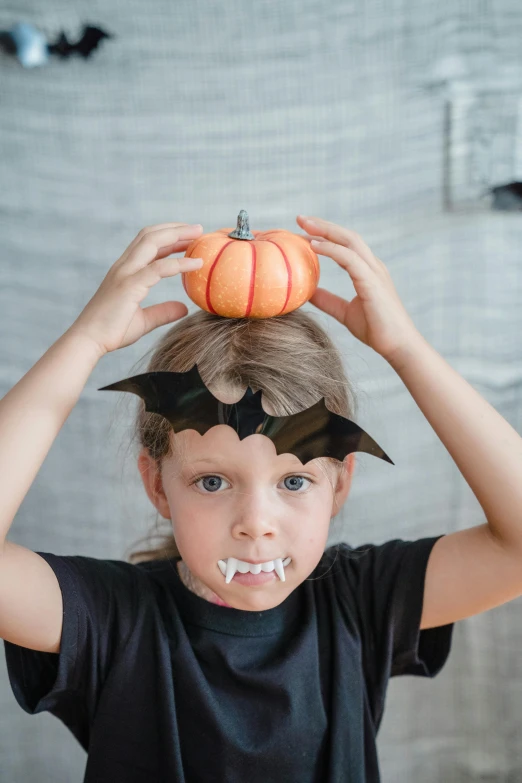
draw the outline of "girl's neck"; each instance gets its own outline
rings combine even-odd
[[[212,603],[224,606],[230,606],[221,600],[222,599],[198,579],[194,577],[182,559],[177,562],[177,568],[182,582],[189,590],[198,596]]]

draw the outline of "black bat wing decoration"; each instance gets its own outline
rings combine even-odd
[[[248,387],[243,397],[237,403],[227,404],[220,401],[207,389],[200,375],[196,364],[190,371],[184,373],[168,372],[151,372],[137,375],[98,389],[131,392],[141,397],[145,403],[145,410],[162,416],[168,420],[175,432],[193,428],[202,435],[213,426],[224,424],[233,427],[241,440],[252,434],[262,434],[271,439],[275,446],[277,454],[292,453],[304,464],[317,457],[331,457],[343,461],[346,455],[352,452],[366,452],[390,463],[395,464],[371,437],[355,423],[328,410],[323,398],[309,408],[292,415],[277,417],[270,416],[262,409],[261,390],[255,393]]]
[[[97,27],[84,25],[82,35],[80,39],[73,43],[68,40],[66,34],[62,31],[54,43],[48,45],[49,52],[57,55],[65,59],[75,52],[80,54],[85,58],[89,57],[92,51],[98,47],[101,40],[105,38],[113,38],[114,36]]]
[[[99,27],[84,25],[82,34],[79,40],[71,44],[63,30],[53,44],[49,44],[46,35],[33,24],[24,22],[16,22],[9,30],[0,30],[0,48],[8,54],[16,56],[23,66],[29,68],[44,65],[49,61],[51,53],[63,59],[76,52],[85,58],[89,57],[92,51],[97,48],[102,39],[115,37]]]

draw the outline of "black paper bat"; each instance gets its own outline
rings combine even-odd
[[[220,401],[206,387],[195,364],[190,371],[183,373],[157,371],[137,375],[98,389],[131,392],[141,397],[145,403],[145,410],[162,416],[168,420],[175,432],[194,428],[201,436],[214,426],[224,424],[233,427],[241,440],[252,434],[262,434],[271,439],[275,446],[277,454],[292,453],[304,464],[317,457],[331,457],[343,461],[346,455],[353,452],[365,452],[394,464],[376,442],[354,422],[332,412],[326,407],[324,397],[309,408],[292,415],[277,417],[270,416],[262,409],[261,390],[255,393],[248,387],[243,396],[237,403],[227,404]]]
[[[31,67],[43,65],[47,63],[51,54],[58,56],[63,60],[75,53],[79,54],[85,58],[89,57],[92,51],[98,47],[102,39],[115,37],[99,27],[84,25],[80,39],[73,43],[68,40],[65,32],[61,31],[57,39],[52,43],[48,43],[43,32],[30,23],[18,22],[9,29],[0,31],[0,47],[8,54],[15,55],[24,67]]]
[[[113,38],[114,36],[95,26],[84,26],[82,35],[80,39],[74,43],[69,42],[64,31],[61,32],[55,43],[47,45],[50,53],[56,54],[62,58],[66,58],[76,52],[85,58],[89,57],[92,51],[98,47],[101,40],[105,38]]]

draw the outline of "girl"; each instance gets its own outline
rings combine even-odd
[[[353,453],[343,462],[320,458],[303,465],[291,454],[276,454],[272,441],[261,435],[240,440],[230,426],[218,424],[203,435],[189,429],[175,434],[164,418],[140,409],[137,424],[140,472],[148,495],[161,516],[171,521],[172,533],[161,550],[135,553],[131,562],[33,552],[6,540],[13,518],[56,436],[101,356],[133,343],[156,327],[178,321],[159,343],[147,370],[187,371],[196,363],[211,391],[224,402],[238,401],[247,386],[262,390],[264,411],[277,417],[302,411],[324,397],[329,410],[350,418],[356,406],[336,349],[310,316],[299,311],[263,321],[220,318],[201,311],[188,316],[185,305],[173,301],[141,309],[140,303],[159,280],[202,265],[198,260],[169,258],[201,234],[203,227],[174,223],[143,229],[112,268],[77,320],[0,402],[0,479],[1,483],[0,626],[13,693],[22,708],[32,714],[47,710],[63,721],[87,752],[86,783],[170,781],[372,783],[380,781],[375,738],[381,720],[389,677],[406,674],[434,677],[448,659],[454,622],[522,595],[522,450],[520,436],[421,336],[403,307],[386,268],[357,234],[327,221],[298,217],[298,223],[319,253],[336,261],[351,277],[357,294],[351,302],[319,288],[310,301],[379,353],[398,373],[482,504],[488,523],[449,535],[353,548],[343,543],[325,549],[330,522],[348,495],[354,466]],[[218,563],[230,558],[256,563],[280,560],[284,578],[266,572],[267,581],[226,579]]]

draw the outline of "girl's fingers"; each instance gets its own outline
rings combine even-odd
[[[164,258],[155,260],[153,263],[147,264],[143,267],[139,269],[133,274],[126,277],[132,287],[137,287],[141,290],[144,286],[149,289],[163,278],[172,277],[182,272],[188,272],[203,267],[203,259],[199,258]]]
[[[347,317],[347,311],[350,303],[341,297],[336,295],[325,289],[321,288],[317,288],[313,295],[309,300],[309,302],[337,320],[345,326]]]
[[[158,327],[172,323],[188,314],[188,309],[186,305],[180,302],[174,301],[168,301],[142,308],[142,312],[144,320],[144,329],[143,334],[147,334]]]
[[[383,265],[381,261],[376,258],[370,248],[356,232],[342,227],[314,216],[313,218],[298,218],[298,222],[311,234],[324,238],[330,241],[352,249],[373,269],[377,272],[382,270]],[[314,220],[315,226],[310,224],[310,220]]]
[[[180,229],[186,227],[184,226],[195,228],[197,226],[192,226],[188,223],[159,223],[154,226],[145,226],[134,238],[128,247],[124,251],[116,263],[118,266],[125,262],[136,246],[146,235],[165,228]],[[198,227],[200,232],[204,229]]]
[[[121,259],[115,267],[120,275],[131,275],[142,269],[158,258],[162,258],[180,250],[179,242],[191,241],[201,235],[202,229],[197,226],[183,226],[178,228],[168,228],[150,231],[144,234],[125,259]]]
[[[181,222],[168,222],[145,227],[140,230],[136,236],[129,245],[125,251],[126,254],[135,247],[136,244],[145,236],[149,233],[153,231],[160,230],[166,228],[180,228],[188,224]]]
[[[156,259],[164,258],[175,253],[180,252],[187,249],[187,248],[194,239],[188,239],[182,240],[180,239],[172,245],[168,245],[159,248],[156,255]]]
[[[324,237],[317,235],[312,235],[306,234],[304,235],[299,235],[301,236],[305,239],[310,242],[315,239],[320,241],[324,239]]]
[[[311,244],[312,249],[319,255],[326,255],[334,260],[349,273],[354,283],[360,281],[361,283],[368,282],[368,265],[355,251],[344,246],[326,240],[317,243],[313,242]]]

